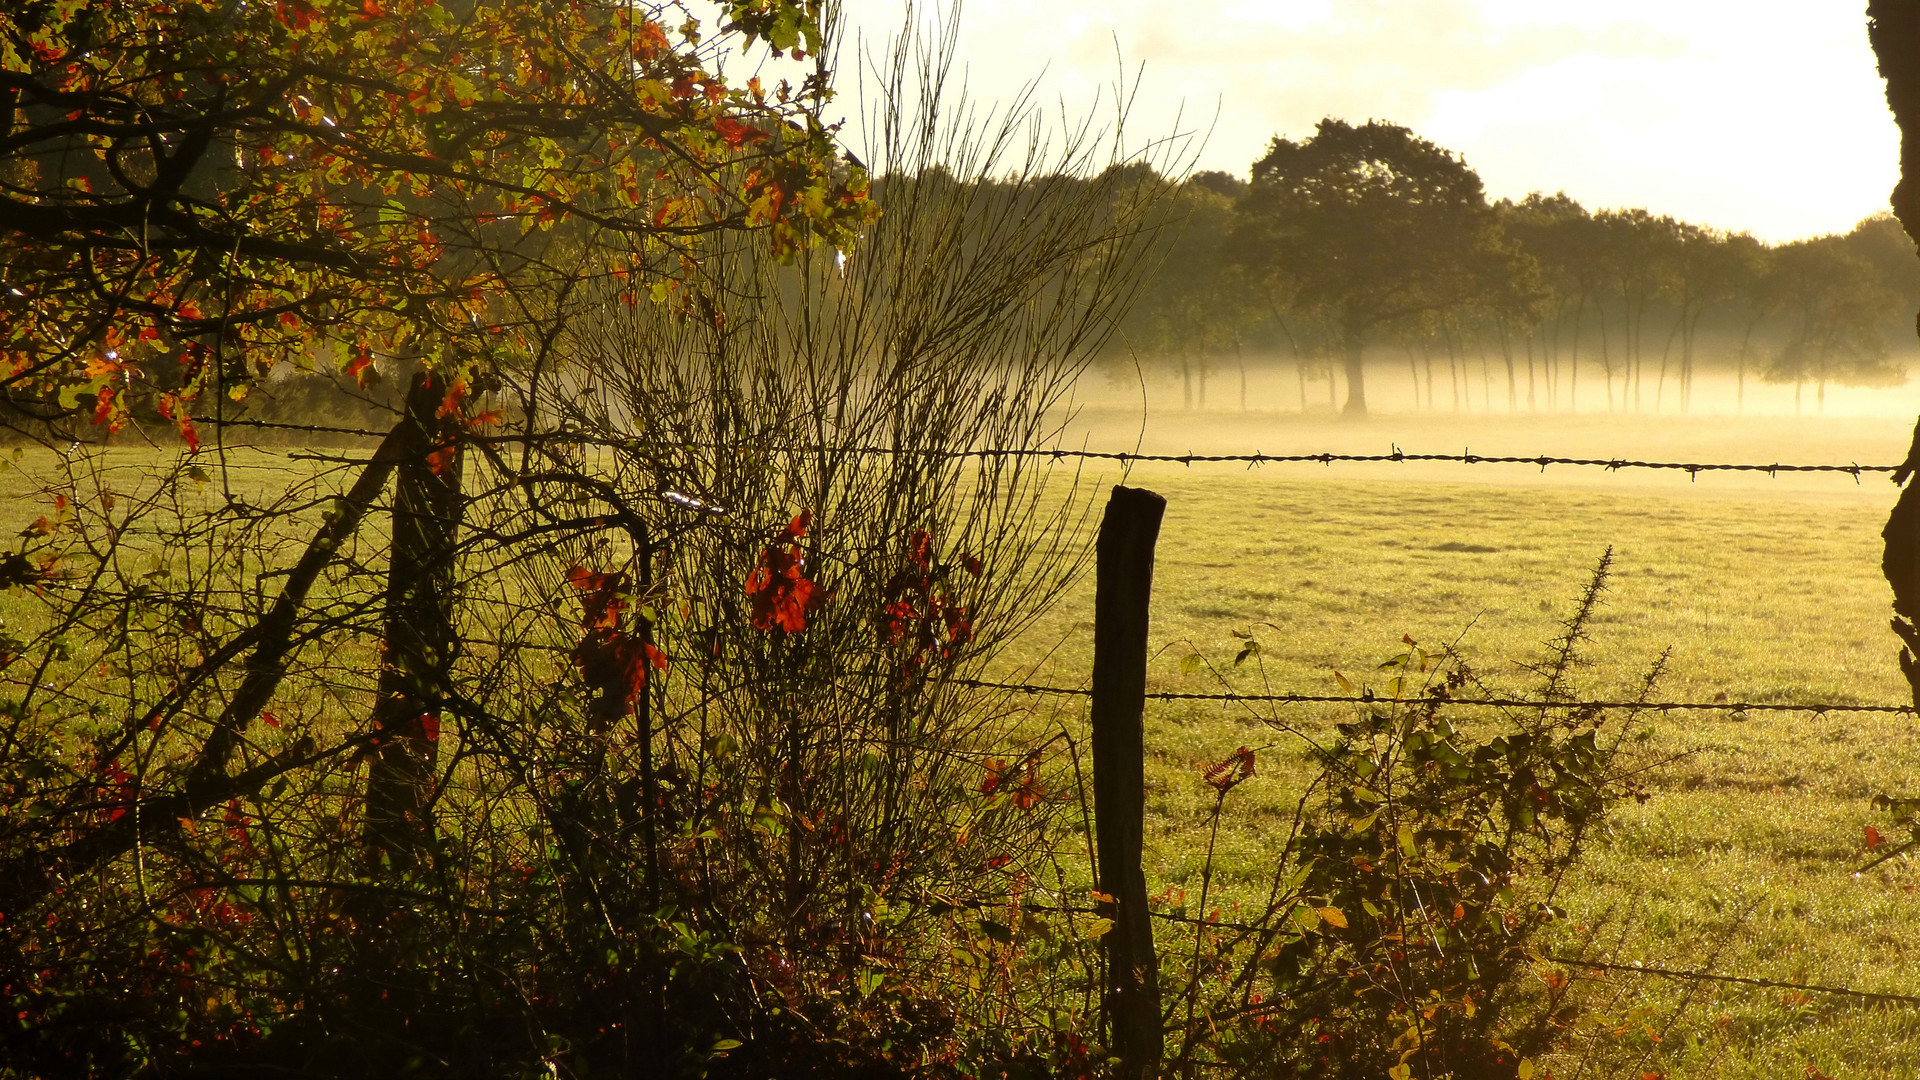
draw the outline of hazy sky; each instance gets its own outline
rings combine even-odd
[[[1182,0],[965,0],[958,51],[975,91],[987,96],[1044,72],[1043,93],[1083,110],[1114,83],[1116,47],[1129,66],[1146,65],[1132,130],[1140,134],[1170,131],[1180,102],[1186,106],[1183,128],[1212,131],[1198,164],[1244,175],[1275,133],[1305,138],[1321,116],[1391,120],[1465,156],[1495,198],[1562,189],[1590,207],[1636,206],[1777,241],[1842,229],[1884,206],[1896,178],[1897,138],[1866,39],[1860,0]],[[845,0],[851,23],[872,37],[901,24],[901,0]]]

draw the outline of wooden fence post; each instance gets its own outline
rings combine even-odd
[[[1144,806],[1144,711],[1150,599],[1155,548],[1166,501],[1149,490],[1115,486],[1097,538],[1094,649],[1091,708],[1094,803],[1099,888],[1112,900],[1099,902],[1102,914],[1113,922],[1104,939],[1108,979],[1103,998],[1112,1052],[1120,1059],[1120,1080],[1150,1080],[1158,1074],[1164,1044],[1155,954],[1141,859]]]

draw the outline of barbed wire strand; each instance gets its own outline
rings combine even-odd
[[[1233,463],[1251,466],[1270,464],[1398,463],[1523,464],[1545,469],[1553,465],[1602,468],[1607,471],[1642,469],[1686,472],[1691,478],[1707,472],[1765,473],[1770,476],[1799,473],[1847,475],[1858,481],[1863,474],[1896,473],[1900,465],[1690,462],[1613,458],[1586,458],[1549,455],[1480,455],[1464,449],[1459,453],[1409,453],[1396,446],[1389,452],[1371,454],[1323,452],[1272,454],[1261,452],[1218,454],[1181,453],[1175,454],[1035,448],[985,448],[946,450],[856,445],[824,448],[829,451],[872,456],[919,456],[945,459],[1034,458],[1056,461],[1081,460],[1111,461],[1123,464],[1146,463],[1182,464]],[[357,428],[244,419],[224,420],[195,416],[194,421],[227,426],[378,438],[387,432]],[[536,435],[474,436],[484,441],[557,441],[620,447],[639,446],[630,440],[606,440],[565,432]]]
[[[1639,963],[1624,964],[1550,955],[1544,958],[1555,963],[1592,969],[1647,975],[1686,981],[1714,982],[1807,992],[1910,1005],[1920,1005],[1920,997],[1893,993],[1866,991],[1850,988],[1696,971],[1688,971],[1649,966]]]
[[[1413,704],[1431,701],[1454,706],[1652,711],[1657,712],[1688,711],[1741,712],[1914,714],[1920,711],[1911,705],[1839,703],[1759,703],[1729,700],[1709,702],[1503,698],[1416,698],[1394,699],[1366,693],[1326,695],[1291,693],[1264,694],[1151,691],[1144,695],[1148,700],[1300,704]],[[1084,687],[1069,687],[956,678],[947,681],[955,685],[1037,695],[1091,696],[1092,690]]]

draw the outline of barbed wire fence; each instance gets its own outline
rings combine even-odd
[[[1611,472],[1636,469],[1683,472],[1696,479],[1702,473],[1817,474],[1845,475],[1858,482],[1864,474],[1898,474],[1905,465],[1845,463],[1753,463],[1663,461],[1624,457],[1599,458],[1552,455],[1485,455],[1464,449],[1458,453],[1419,453],[1406,451],[1395,445],[1385,454],[1324,451],[1274,455],[1260,451],[1220,454],[1156,453],[1055,448],[992,447],[947,451],[873,445],[833,446],[835,452],[862,455],[909,456],[949,459],[1023,458],[1056,461],[1102,461],[1126,465],[1152,463],[1187,465],[1229,463],[1255,467],[1272,464],[1398,463],[1433,463],[1505,465],[1592,467]],[[223,426],[308,434],[332,434],[372,439],[385,437],[387,432],[363,428],[228,418]],[[470,435],[477,442],[542,442],[600,446],[612,449],[642,448],[646,444],[633,440],[611,440],[563,431],[530,435]],[[808,446],[774,448],[783,452],[804,453]],[[196,422],[216,423],[214,417],[193,417]]]
[[[1260,451],[1217,454],[988,447],[947,452],[882,446],[835,447],[836,451],[868,455],[899,455],[978,460],[1019,458],[1066,462],[1194,465],[1239,464],[1251,469],[1268,465],[1441,463],[1460,465],[1525,465],[1544,471],[1550,467],[1597,468],[1609,473],[1631,470],[1682,472],[1695,481],[1703,474],[1825,475],[1850,477],[1857,485],[1865,475],[1887,475],[1898,481],[1913,467],[1907,464],[1667,461],[1628,457],[1580,457],[1548,454],[1520,455],[1408,452],[1394,443],[1386,453],[1312,452],[1277,454]],[[1390,698],[1367,691],[1343,694],[1202,692],[1142,690],[1139,701],[1361,706],[1434,702],[1452,707],[1590,711],[1628,710],[1643,713],[1701,712],[1742,717],[1749,714],[1859,715],[1920,716],[1915,705],[1832,701],[1806,702],[1751,701],[1720,694],[1710,701],[1447,696]],[[1598,972],[1823,995],[1897,1007],[1920,1007],[1920,996],[1632,962],[1628,963],[1546,953],[1542,961]],[[628,451],[647,449],[642,443],[558,431],[528,436],[470,433],[464,437],[479,442],[567,444]],[[1095,687],[953,677],[951,685],[1031,696],[1096,697]],[[378,440],[387,432],[355,427],[228,418],[222,426]],[[1232,930],[1236,924],[1153,910],[1148,916],[1156,922],[1202,923]],[[1096,908],[1023,904],[1025,910],[1111,915],[1107,904]],[[774,447],[772,453],[807,453],[808,447]],[[661,492],[662,501],[680,505],[675,492]],[[702,504],[702,512],[725,514],[725,508]]]
[[[1229,703],[1298,704],[1410,704],[1431,699],[1451,706],[1575,710],[1636,710],[1646,712],[1702,711],[1732,713],[1810,713],[1817,716],[1832,713],[1920,715],[1914,705],[1827,702],[1804,703],[1752,702],[1730,700],[1694,701],[1493,697],[1393,698],[1370,693],[1336,694],[1147,691],[1144,697],[1154,701],[1196,701]],[[1032,695],[1091,696],[1091,688],[976,679],[952,679],[954,685]]]

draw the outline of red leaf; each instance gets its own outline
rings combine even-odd
[[[583,598],[584,611],[582,623],[584,630],[618,630],[626,601],[618,594],[624,583],[624,575],[596,573],[577,566],[567,570],[567,583],[577,590],[588,595]]]
[[[372,365],[372,359],[366,347],[361,345],[345,367],[345,373],[354,378],[363,387],[366,383],[365,373]]]
[[[747,142],[757,143],[767,138],[766,133],[730,117],[723,117],[714,123],[715,131],[729,147],[737,149]]]
[[[1882,837],[1874,826],[1869,825],[1864,828],[1866,844],[1868,848],[1872,849],[1877,847],[1884,842]]]
[[[427,742],[437,742],[440,735],[440,724],[438,718],[431,714],[422,714],[419,721],[422,734]]]
[[[1202,770],[1203,779],[1209,784],[1224,793],[1255,774],[1255,752],[1246,746],[1242,746],[1225,759]]]
[[[281,727],[281,722],[271,711],[263,711],[260,718],[268,726],[277,729]]]
[[[468,388],[463,378],[456,377],[449,385],[445,396],[437,412],[437,417],[442,418],[457,415],[462,400],[468,392]]]

